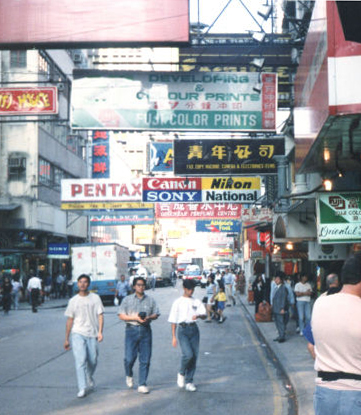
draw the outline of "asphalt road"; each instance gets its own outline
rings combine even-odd
[[[180,350],[171,347],[171,329],[167,319],[172,301],[182,293],[179,281],[177,287],[160,288],[146,293],[154,296],[160,308],[161,317],[153,323],[153,353],[148,385],[152,392],[148,395],[141,395],[135,390],[127,390],[123,366],[124,334],[124,324],[118,320],[115,306],[106,306],[104,340],[100,347],[100,355],[95,379],[97,384],[97,390],[83,399],[76,398],[77,391],[74,364],[72,353],[63,351],[65,325],[64,308],[42,309],[35,315],[29,310],[11,311],[9,316],[0,315],[0,415],[52,415],[81,414],[94,415],[102,414],[141,415],[199,415],[232,414],[243,415],[289,415],[288,393],[274,359],[268,355],[266,347],[257,337],[242,307],[238,305],[226,309],[227,320],[223,324],[199,322],[201,334],[200,352],[195,380],[198,390],[193,393],[177,389],[176,380],[180,357]],[[195,296],[201,299],[205,290],[196,287]],[[137,365],[134,378],[137,382]]]

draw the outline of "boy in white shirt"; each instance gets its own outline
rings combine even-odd
[[[184,294],[173,303],[168,320],[171,324],[172,328],[172,343],[173,347],[177,347],[176,329],[178,324],[178,339],[182,351],[181,364],[180,370],[178,374],[177,381],[178,386],[192,392],[196,391],[196,387],[193,383],[193,379],[196,368],[196,362],[199,350],[199,330],[196,322],[197,318],[206,319],[206,310],[203,303],[199,300],[192,297],[195,288],[192,280],[183,280]]]

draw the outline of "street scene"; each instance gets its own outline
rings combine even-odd
[[[176,287],[160,288],[147,293],[155,298],[160,308],[161,317],[152,323],[153,339],[153,350],[148,384],[150,389],[149,395],[141,396],[135,389],[129,390],[126,385],[123,362],[124,356],[124,323],[117,318],[117,307],[106,306],[104,316],[105,321],[104,340],[99,348],[99,361],[95,376],[97,388],[82,401],[76,397],[77,390],[75,371],[72,353],[63,350],[66,317],[64,315],[66,299],[52,300],[42,305],[37,314],[33,314],[29,305],[24,305],[17,311],[11,311],[8,317],[1,316],[0,352],[3,357],[0,384],[1,413],[5,415],[36,414],[70,414],[75,412],[81,414],[127,414],[134,413],[145,414],[154,413],[167,414],[173,411],[182,414],[191,414],[196,412],[213,413],[215,407],[221,406],[231,414],[245,413],[257,415],[262,413],[281,414],[296,413],[294,391],[276,357],[268,351],[267,341],[254,330],[252,313],[254,306],[248,306],[245,297],[233,307],[227,307],[225,314],[227,318],[223,324],[199,322],[201,337],[199,357],[195,379],[198,389],[195,395],[178,388],[176,380],[180,357],[180,349],[172,349],[170,325],[167,321],[172,301],[181,294],[181,281]],[[303,374],[299,374],[299,384],[306,383],[301,391],[304,408],[312,401],[312,384],[307,386],[307,381],[313,381],[312,359],[308,355],[305,340],[296,336],[293,322],[290,326],[293,346],[300,347],[301,356],[294,355],[291,348],[288,352],[282,351],[288,360],[295,359],[293,370],[302,365]],[[269,326],[264,334],[270,343],[276,334],[274,323],[262,323]],[[197,287],[195,297],[202,297],[205,291]],[[137,378],[137,366],[135,372],[135,383]],[[298,361],[302,355],[305,361]]]
[[[0,415],[131,414],[167,414],[318,415],[361,415],[361,326],[356,323],[361,311],[361,60],[361,1],[303,0],[0,0],[0,357]]]

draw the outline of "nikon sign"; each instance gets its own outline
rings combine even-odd
[[[248,177],[226,178],[222,177],[210,178],[182,178],[178,177],[174,178],[163,178],[149,177],[143,179],[143,201],[148,202],[199,203],[242,203],[247,204],[256,202],[260,195],[260,186],[261,184],[260,177]]]
[[[361,193],[357,192],[349,192],[345,193],[323,193],[318,195],[318,216],[317,231],[318,241],[320,244],[335,243],[355,243],[361,241]]]
[[[150,130],[172,130],[181,131],[188,130],[231,131],[275,131],[276,121],[277,75],[273,74],[217,72],[210,73],[162,72],[126,72],[86,70],[74,71],[75,80],[72,89],[72,128],[89,129]],[[258,83],[259,93],[253,89]]]

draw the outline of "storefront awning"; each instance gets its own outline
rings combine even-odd
[[[11,204],[0,204],[0,211],[11,211],[16,209],[20,207],[22,205],[13,203]]]

